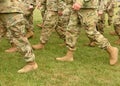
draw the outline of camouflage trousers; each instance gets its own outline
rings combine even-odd
[[[7,33],[6,33],[9,40],[17,46],[18,50],[19,50],[24,54],[24,58],[26,62],[34,61],[35,57],[35,56],[33,52],[32,48],[28,40],[24,35],[25,35],[25,21],[23,15],[18,13],[8,13],[4,14],[6,13],[1,13],[0,15],[0,19],[3,23],[4,27],[7,29]]]
[[[114,24],[113,22],[114,29],[120,39],[120,7],[119,10],[117,13],[117,14],[114,19]]]
[[[33,23],[33,12],[35,8],[34,6],[31,8],[29,7],[33,5],[23,2],[18,4],[20,5],[19,6],[22,10],[24,14],[24,17],[26,21],[27,22],[25,26],[27,32],[28,31],[33,31],[34,30]]]
[[[58,12],[56,11],[52,12],[54,11],[46,11],[45,15],[44,24],[43,28],[42,29],[40,39],[41,43],[45,44],[48,40],[49,37],[54,30],[57,32],[61,39],[62,38],[65,42],[65,38],[66,28],[68,24],[69,20],[69,10],[67,9],[65,9],[63,13],[63,15],[58,15]]]
[[[0,38],[4,36],[5,36],[6,32],[6,30],[1,20],[0,22]]]
[[[97,31],[99,31],[102,35],[104,33],[105,21],[105,17],[104,12],[103,14],[98,16],[98,22],[96,23],[97,25],[96,24]]]
[[[108,25],[112,25],[113,23],[114,10],[114,7],[110,8],[112,9],[106,10],[106,12],[108,16]]]
[[[42,16],[44,22],[44,17],[46,9],[46,2],[42,2],[44,3],[41,3],[41,7],[39,8],[41,12],[41,16]]]
[[[58,22],[58,26],[57,24],[56,30],[59,36],[65,41],[66,33],[66,29],[68,25],[70,17],[70,13],[71,13],[70,9],[68,7],[64,9],[61,16],[59,16]]]
[[[83,26],[89,39],[94,40],[96,43],[97,45],[98,43],[99,47],[103,48],[107,48],[105,47],[110,45],[110,44],[108,40],[99,32],[96,30],[97,14],[95,10],[93,9],[80,9],[80,11],[76,12],[77,11],[73,11],[70,16],[70,20],[67,28],[66,35],[66,41],[67,47],[71,50],[75,50],[76,48],[76,43],[79,35],[80,29],[79,27],[78,29],[78,27],[80,23],[82,27]]]
[[[107,12],[108,19],[107,23],[108,21],[108,25],[112,25],[113,23],[114,10],[114,6],[115,7],[114,5],[116,4],[112,4],[113,3],[115,3],[109,0],[107,6],[107,7],[105,11],[106,14]],[[111,4],[113,5],[109,5]],[[116,0],[114,0],[114,1],[115,1]]]
[[[25,15],[24,18],[25,18],[27,23],[26,23],[25,27],[27,31],[34,31],[33,20],[33,11],[30,11],[32,12],[28,15]]]
[[[105,21],[106,21],[105,18],[106,20],[105,14],[107,14],[108,18],[107,23],[108,21],[108,25],[112,25],[113,23],[114,9],[115,8],[111,8],[111,9],[104,11],[104,13],[100,16],[99,17],[97,24],[97,30],[101,33],[103,34],[104,33]]]

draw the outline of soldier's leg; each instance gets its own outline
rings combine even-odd
[[[33,52],[32,48],[27,38],[24,36],[25,32],[25,22],[22,14],[13,13],[11,14],[2,14],[2,17],[0,17],[4,22],[7,26],[6,27],[11,36],[10,35],[10,40],[17,46],[18,50],[19,50],[24,54],[24,58],[27,64],[21,69],[17,71],[19,72],[17,73],[24,73],[28,72],[32,70],[34,70],[38,68],[37,63],[35,61],[35,56]]]
[[[73,61],[74,57],[73,56],[74,52],[76,49],[76,45],[77,39],[79,35],[80,30],[78,26],[77,27],[78,23],[78,18],[77,13],[73,11],[71,15],[70,16],[70,20],[68,26],[66,30],[66,35],[65,33],[66,37],[66,45],[68,48],[67,52],[65,56],[56,58],[56,60],[61,61]]]
[[[24,35],[28,38],[29,38],[33,37],[34,33],[33,29],[34,31],[33,20],[33,12],[35,8],[32,8],[30,11],[29,8],[25,8],[27,9],[24,13],[24,18],[25,18],[27,23],[26,23],[25,27],[26,25],[25,29],[26,27],[26,35]],[[18,51],[17,50],[17,49],[14,43],[12,42],[10,42],[12,47],[8,49],[5,50],[5,52],[10,53]],[[9,34],[6,35],[9,36]],[[9,38],[8,36],[7,38]],[[27,14],[26,15],[26,13],[27,13]],[[28,15],[28,13],[29,13],[29,14]]]
[[[107,12],[108,16],[108,24],[110,27],[113,23],[114,10],[114,8],[112,8]]]
[[[119,44],[120,44],[120,12],[119,10],[116,16],[115,16],[113,24],[114,28],[114,32],[115,32],[119,39],[114,43]]]
[[[58,24],[58,13],[55,11],[46,11],[46,15],[45,13],[46,17],[44,22],[44,26],[41,31],[40,38],[40,43],[37,44],[32,46],[34,50],[35,49],[43,49],[49,38],[52,33],[55,29],[57,24]]]
[[[114,22],[113,21],[114,11],[114,7],[113,7],[108,11],[107,15],[108,13],[108,25],[111,26]],[[116,31],[112,31],[111,30],[110,35],[117,36],[117,35]],[[114,25],[113,24],[113,26],[114,26]]]
[[[28,22],[28,24],[26,24],[26,35],[24,35],[28,38],[29,38],[33,37],[34,33],[33,18],[33,12],[32,10],[31,14],[25,17]]]
[[[119,39],[116,41],[115,42],[116,44],[120,44],[120,24],[114,24],[114,29]]]
[[[44,0],[41,2],[41,6],[39,7],[41,14],[42,19],[42,23],[38,24],[37,25],[37,26],[42,27],[43,27],[43,24],[45,17],[46,5],[46,0]]]
[[[0,38],[4,36],[5,36],[7,31],[2,22],[1,20],[0,23]]]
[[[118,48],[111,46],[109,42],[101,33],[96,30],[96,25],[95,21],[96,23],[95,19],[94,21],[95,17],[98,17],[94,15],[96,14],[92,15],[89,17],[89,15],[87,16],[85,15],[84,18],[86,16],[87,18],[86,17],[85,23],[85,27],[86,33],[88,36],[90,38],[96,41],[96,44],[100,45],[98,46],[102,48],[103,48],[107,51],[110,56],[110,65],[115,65],[117,63],[118,57]],[[89,13],[87,14],[93,14],[94,12],[93,11],[89,11]]]
[[[104,33],[105,21],[105,14],[104,12],[101,16],[100,14],[96,27],[97,25],[97,29],[102,35]]]
[[[70,10],[67,6],[62,12],[62,15],[59,15],[58,19],[59,17],[58,24],[56,30],[57,34],[58,32],[59,37],[63,39],[64,41],[64,43],[60,44],[61,46],[64,45],[65,45],[65,40],[66,33],[66,29],[68,25],[70,17]]]

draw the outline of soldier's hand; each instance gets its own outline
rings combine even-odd
[[[34,8],[33,5],[30,5],[29,8],[29,10],[32,10]]]
[[[103,13],[103,11],[99,10],[98,13],[98,14],[100,17]]]
[[[62,11],[58,11],[58,15],[61,16],[63,15]]]
[[[73,9],[77,11],[78,10],[80,10],[81,6],[79,3],[74,3],[72,7]]]

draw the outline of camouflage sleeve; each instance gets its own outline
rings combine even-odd
[[[115,3],[114,0],[111,0],[107,3],[109,3],[107,9],[109,10],[113,8],[114,8]]]
[[[73,2],[78,3],[81,5],[83,5],[84,0],[73,0]]]
[[[60,0],[58,0],[58,10],[62,10],[61,11],[65,9],[66,5],[66,3],[64,1]]]
[[[99,0],[98,7],[98,11],[101,11],[99,10],[104,11],[105,9],[105,5],[104,0]]]

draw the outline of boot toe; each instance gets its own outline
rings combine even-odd
[[[25,66],[21,69],[16,72],[20,73],[26,73],[33,70],[36,70],[38,67],[37,63],[33,64],[35,65],[29,65],[29,64]]]

